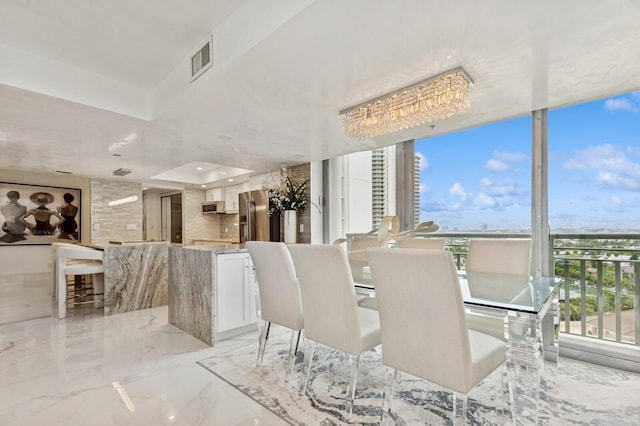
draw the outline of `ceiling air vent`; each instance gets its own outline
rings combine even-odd
[[[130,171],[132,170],[128,169],[120,168],[114,171],[113,170],[113,175],[116,176],[124,176],[132,172]]]
[[[191,57],[191,82],[195,81],[199,77],[207,70],[211,67],[212,63],[212,35],[209,35],[205,41],[200,45],[201,47]]]

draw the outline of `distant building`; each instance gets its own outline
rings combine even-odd
[[[416,155],[414,158],[414,226],[420,223],[420,170],[421,162],[420,157]]]
[[[372,151],[371,163],[372,177],[372,229],[378,229],[382,219],[386,214],[387,210],[387,160],[387,149],[376,149]]]
[[[395,197],[395,188],[390,187],[390,185],[395,185],[395,176],[391,179],[388,177],[390,172],[394,173],[395,169],[395,151],[388,148],[379,148],[371,151],[372,205],[372,229],[377,229],[382,219],[386,215],[390,215],[395,214],[395,202],[392,197]],[[420,157],[414,156],[414,203],[413,214],[414,226],[420,222]]]

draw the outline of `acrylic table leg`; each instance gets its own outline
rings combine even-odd
[[[537,425],[539,408],[541,376],[544,376],[544,363],[542,338],[540,321],[536,315],[517,312],[509,312],[508,317],[507,366],[512,394],[511,400],[512,408],[512,415],[518,423],[524,423],[531,420]]]

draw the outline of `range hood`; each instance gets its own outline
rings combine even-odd
[[[202,214],[226,214],[225,205],[225,201],[208,201],[202,203]]]

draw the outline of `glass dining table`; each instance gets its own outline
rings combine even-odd
[[[506,342],[507,369],[513,382],[517,384],[518,390],[510,392],[514,414],[518,405],[525,412],[518,414],[529,416],[537,423],[538,404],[540,392],[540,382],[544,375],[544,362],[545,358],[553,363],[558,361],[557,329],[558,319],[557,294],[559,283],[555,278],[459,271],[458,276],[464,304],[470,315],[483,315],[504,320],[504,335]],[[354,264],[354,279],[357,293],[362,306],[375,307],[375,289],[367,266]],[[553,332],[544,334],[553,338],[543,339],[543,322],[547,328],[552,326]],[[518,402],[518,398],[524,398],[530,402]],[[534,412],[526,412],[529,406]]]

